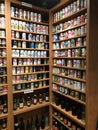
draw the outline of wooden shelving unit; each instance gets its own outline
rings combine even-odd
[[[71,10],[72,4],[76,4],[77,7],[79,1],[75,0],[69,1],[71,0],[65,0],[50,10],[50,18],[51,20],[49,25],[50,27],[50,42],[52,45],[50,46],[52,59],[51,62],[51,75],[52,79],[50,81],[51,86],[50,90],[51,96],[51,116],[52,114],[51,121],[51,129],[53,126],[53,120],[54,118],[57,122],[55,123],[59,123],[63,125],[65,129],[71,129],[62,122],[61,122],[59,118],[54,115],[55,111],[56,110],[64,116],[65,116],[71,120],[75,123],[75,127],[79,126],[84,130],[96,129],[96,124],[98,117],[98,104],[97,104],[95,109],[94,105],[93,107],[95,100],[98,101],[97,91],[98,93],[97,84],[97,80],[96,76],[98,72],[98,67],[97,69],[98,64],[93,56],[98,55],[96,48],[97,46],[98,48],[97,42],[95,42],[95,38],[97,41],[97,35],[92,35],[93,33],[96,34],[97,30],[96,31],[97,25],[94,24],[98,21],[96,18],[96,14],[98,11],[98,9],[94,9],[94,5],[97,4],[98,6],[98,2],[93,3],[91,0],[87,1],[84,0],[84,2],[87,2],[87,6],[81,7],[79,10],[76,6],[75,11],[70,10],[67,12],[70,7]],[[75,116],[72,115],[72,111],[71,109],[68,113],[66,110],[66,102],[69,102],[67,101],[74,102],[78,105],[82,105],[84,110],[85,107],[85,122]],[[78,51],[83,49],[86,51],[85,55],[75,55],[75,51]],[[76,30],[80,30],[78,29],[85,28],[85,29],[84,33],[79,34],[75,33]],[[84,64],[83,66],[74,65],[74,60],[78,65],[77,61],[81,61],[81,64],[84,60]],[[61,106],[62,100],[65,100],[65,109],[62,109]],[[75,98],[75,92],[83,96],[83,101],[82,99],[76,96]],[[84,17],[84,22],[80,20],[80,24],[77,18],[85,16]],[[81,74],[81,76],[79,77],[74,74],[78,72],[82,73]],[[78,39],[82,39],[81,43],[83,44],[79,45],[78,44]],[[96,72],[95,73],[94,68],[96,68]],[[85,76],[83,77],[83,73],[85,73]],[[95,11],[95,15],[91,15],[94,13]],[[84,86],[82,86],[81,88],[82,82]],[[76,85],[78,83],[81,85]],[[69,74],[71,73],[72,75]],[[71,106],[72,108],[72,103]]]

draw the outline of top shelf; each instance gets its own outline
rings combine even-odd
[[[5,14],[0,13],[0,17],[5,17]]]
[[[71,15],[65,17],[55,22],[53,22],[53,25],[56,25],[62,22],[69,20],[73,18],[86,12],[87,12],[87,8],[84,8],[80,10],[71,14]]]
[[[47,25],[48,26],[50,24],[43,22],[37,22],[26,19],[23,19],[15,17],[11,17],[11,19],[19,20],[27,22],[31,22],[37,24],[43,25]]]

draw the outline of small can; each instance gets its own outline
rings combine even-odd
[[[19,9],[19,18],[23,18],[23,10],[21,9]]]
[[[23,10],[23,19],[27,19],[27,17],[26,10]]]
[[[22,33],[22,39],[26,40],[26,33]]]
[[[12,5],[11,8],[11,17],[14,17],[15,9]],[[1,11],[0,10],[0,12],[1,12]]]
[[[33,21],[34,21],[34,12],[30,12],[30,20]]]
[[[34,13],[34,21],[37,22],[37,13]]]
[[[23,22],[21,21],[19,21],[19,30],[23,30]]]
[[[13,65],[17,65],[18,61],[17,63],[17,58],[13,58]]]
[[[26,15],[28,20],[30,20],[30,11],[27,11],[26,14],[28,15]]]
[[[78,26],[81,22],[81,19],[79,15],[77,18],[77,24]]]
[[[85,34],[85,26],[82,26],[81,29],[81,35]]]
[[[41,22],[41,14],[38,14],[38,22]]]
[[[22,44],[22,48],[26,48],[26,42],[23,41]]]
[[[81,51],[82,49],[82,55],[83,57],[86,56],[86,48],[82,48]]]

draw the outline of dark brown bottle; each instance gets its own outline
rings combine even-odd
[[[6,98],[4,101],[3,108],[3,113],[7,113],[8,111],[7,102]]]
[[[27,121],[26,130],[30,130],[30,123],[28,119]]]
[[[31,105],[31,98],[28,94],[27,101],[27,106],[30,107]]]
[[[31,118],[30,130],[35,130],[35,127],[33,118]]]
[[[24,106],[24,102],[22,97],[20,97],[19,102],[19,107],[21,110]]]
[[[37,96],[38,95],[34,94],[33,99],[33,104],[36,105],[37,103]]]
[[[2,99],[0,99],[0,115],[3,111],[3,108]]]
[[[2,127],[4,130],[7,126],[7,122],[5,118],[3,119],[2,120]]]
[[[43,102],[43,98],[41,93],[39,93],[39,103],[41,104]]]
[[[23,119],[24,118],[21,118],[19,128],[20,126],[20,130],[25,130],[25,125]]]
[[[17,110],[18,105],[17,104],[17,99],[15,97],[13,100],[13,110]]]
[[[35,126],[36,130],[40,130],[40,125],[38,115],[36,115],[35,124]]]
[[[45,117],[46,116],[42,115],[41,120],[41,129],[45,129]]]
[[[19,130],[19,123],[17,117],[15,117],[14,120],[14,130]]]

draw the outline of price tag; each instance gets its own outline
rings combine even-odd
[[[35,91],[31,90],[26,90],[25,89],[24,94],[33,93]]]
[[[32,5],[25,2],[22,2],[22,5],[28,7],[32,8]]]

